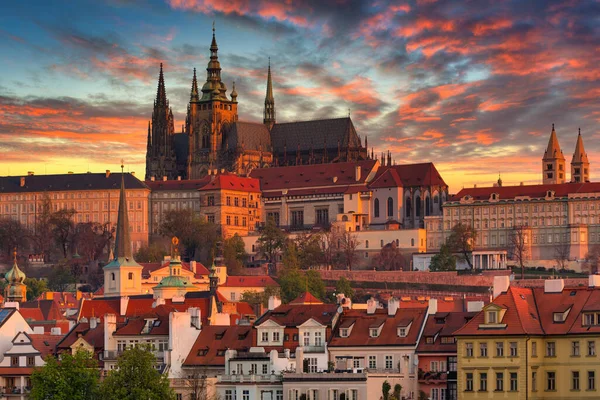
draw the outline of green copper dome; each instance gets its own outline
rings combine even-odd
[[[21,283],[25,280],[26,276],[24,272],[20,270],[20,269],[17,264],[16,255],[16,250],[14,253],[14,262],[12,267],[5,275],[5,279],[10,283]]]
[[[188,280],[184,277],[180,276],[175,276],[171,275],[171,276],[164,277],[157,286],[157,287],[161,288],[168,287],[190,287],[191,285]]]

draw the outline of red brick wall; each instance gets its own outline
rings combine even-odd
[[[353,271],[332,270],[328,271],[319,271],[324,280],[331,280],[335,281],[343,277],[351,281],[360,282],[368,281],[379,282],[398,282],[424,284],[432,284],[462,286],[484,286],[489,287],[493,285],[493,276],[458,276],[457,271],[449,272],[429,272],[413,271],[409,272],[387,271]]]

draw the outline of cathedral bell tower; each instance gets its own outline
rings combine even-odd
[[[560,184],[565,182],[565,159],[557,138],[557,137],[553,123],[550,139],[542,161],[543,171],[543,184]]]
[[[199,92],[195,68],[192,82],[192,86],[186,121],[186,132],[189,138],[188,179],[194,179],[201,178],[207,174],[209,169],[220,168],[220,156],[224,146],[223,129],[228,125],[237,121],[237,94],[234,89],[230,100],[227,96],[227,88],[221,79],[221,67],[218,58],[218,49],[213,23],[213,35],[210,50],[210,58],[207,68],[207,79]]]
[[[571,163],[571,182],[590,182],[589,173],[589,161],[587,155],[585,151],[581,134],[580,129],[578,135],[575,149]]]

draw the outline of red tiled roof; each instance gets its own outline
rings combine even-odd
[[[80,336],[89,344],[94,347],[97,353],[103,350],[104,346],[104,331],[102,323],[98,324],[96,328],[90,330],[90,326],[89,322],[80,322],[59,342],[57,343],[56,348],[57,352],[61,350],[70,350],[70,346],[77,341]]]
[[[302,305],[319,304],[323,304],[323,302],[318,299],[313,295],[309,292],[304,292],[295,299],[289,302],[289,305]]]
[[[282,305],[273,310],[268,311],[255,322],[255,326],[258,326],[269,320],[271,320],[282,326],[289,327],[296,327],[311,319],[311,318],[323,325],[331,327],[333,319],[337,313],[338,306],[335,304],[314,303],[316,304],[300,304],[296,305],[288,304]]]
[[[584,183],[542,184],[536,185],[510,186],[472,188],[464,188],[451,198],[451,201],[458,201],[465,196],[469,195],[475,200],[488,200],[492,193],[497,193],[500,199],[513,199],[520,196],[528,196],[532,198],[545,198],[548,191],[555,191],[554,197],[566,197],[570,194],[582,193],[583,194],[590,194],[600,192],[600,182],[586,182]]]
[[[149,319],[157,321],[159,323],[154,322],[149,332],[143,334],[148,335],[169,335],[169,313],[175,310],[173,306],[160,305],[142,316],[129,318],[123,326],[117,329],[114,335],[141,335],[143,330],[146,325],[146,320]]]
[[[210,176],[207,176],[201,179],[191,180],[169,180],[165,181],[159,180],[151,181],[147,181],[143,182],[153,191],[168,190],[196,190],[202,187],[207,184],[210,180]]]
[[[31,340],[33,347],[41,353],[41,357],[44,358],[48,355],[54,353],[56,349],[56,345],[66,336],[61,335],[41,334],[28,334]]]
[[[393,346],[416,345],[420,330],[426,315],[426,308],[397,309],[395,316],[389,316],[387,309],[378,309],[372,314],[367,314],[366,310],[345,310],[341,317],[341,324],[347,319],[351,319],[355,321],[354,325],[348,337],[340,337],[338,328],[330,341],[329,347],[364,346]],[[398,336],[398,327],[405,327],[409,321],[411,325],[406,337],[402,337]],[[370,327],[373,325],[381,326],[380,334],[376,337],[370,337]]]
[[[302,188],[335,187],[344,187],[344,191],[350,185],[364,185],[367,178],[375,166],[376,161],[372,160],[365,160],[356,162],[347,162],[327,164],[319,164],[255,169],[250,173],[251,177],[259,179],[263,195],[267,192],[281,190],[296,190]],[[356,180],[356,166],[360,167],[360,178]],[[337,178],[335,183],[333,177]]]
[[[474,312],[440,312],[428,316],[424,329],[417,348],[417,352],[445,352],[456,353],[456,343],[442,343],[442,337],[453,337],[454,332],[460,328],[477,313]],[[434,338],[434,343],[427,343],[427,338]]]
[[[170,259],[169,261],[146,263],[138,263],[143,266],[142,277],[149,278],[151,273],[164,268],[168,268],[170,264]],[[201,262],[196,262],[196,271],[195,278],[199,278],[206,275],[210,275],[208,270]],[[183,262],[182,260],[181,264],[183,269],[188,271],[192,271],[191,267],[189,262]]]
[[[225,367],[224,351],[228,349],[234,349],[240,351],[247,351],[252,345],[252,326],[203,326],[201,331],[191,349],[183,365],[186,366],[216,366]]]
[[[403,186],[403,187],[424,185],[429,186],[435,186],[437,185],[446,186],[446,184],[433,163],[429,162],[427,163],[405,164],[389,166],[384,166],[380,167],[375,178],[369,185],[370,188],[382,188]]]
[[[227,276],[226,282],[220,286],[227,287],[258,287],[279,286],[279,284],[269,276]]]
[[[260,183],[258,179],[249,177],[243,177],[227,173],[222,173],[217,175],[211,180],[198,190],[202,191],[213,190],[232,190],[236,191],[260,193]]]

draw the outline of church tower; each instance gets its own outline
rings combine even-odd
[[[543,184],[559,184],[565,182],[565,159],[557,138],[557,137],[553,123],[550,139],[542,161],[543,173]]]
[[[136,262],[133,257],[132,244],[130,237],[130,227],[128,219],[127,204],[124,180],[123,165],[121,165],[122,170],[121,183],[116,234],[115,246],[113,259],[109,263],[103,267],[104,275],[104,297],[135,295],[142,294],[141,280],[143,267]]]
[[[15,247],[14,253],[13,251],[14,260],[12,268],[5,274],[5,278],[8,284],[6,286],[4,292],[4,298],[5,302],[21,302],[26,301],[26,285],[23,283],[26,277],[25,273],[21,271],[17,264],[17,252]]]
[[[220,168],[220,153],[224,145],[223,131],[228,125],[237,121],[237,93],[232,93],[232,98],[228,99],[226,86],[221,79],[221,67],[218,58],[218,48],[215,36],[215,30],[213,25],[213,35],[210,50],[210,58],[207,68],[207,80],[199,92],[195,69],[192,82],[192,86],[186,121],[186,132],[189,138],[188,179],[197,179],[206,175],[209,169]]]
[[[161,178],[166,175],[168,179],[176,179],[178,175],[176,165],[176,158],[173,146],[174,122],[172,110],[169,106],[169,102],[167,98],[166,93],[162,62],[160,68],[157,91],[151,122],[149,123],[148,130],[146,164],[146,180],[150,180],[152,177]]]
[[[589,182],[589,161],[587,155],[585,151],[581,134],[580,129],[577,139],[575,150],[572,158],[571,165],[571,182]]]
[[[267,84],[266,95],[264,105],[264,124],[271,130],[273,126],[276,122],[275,102],[273,94],[271,73],[270,64],[270,59],[269,57],[268,71]]]

